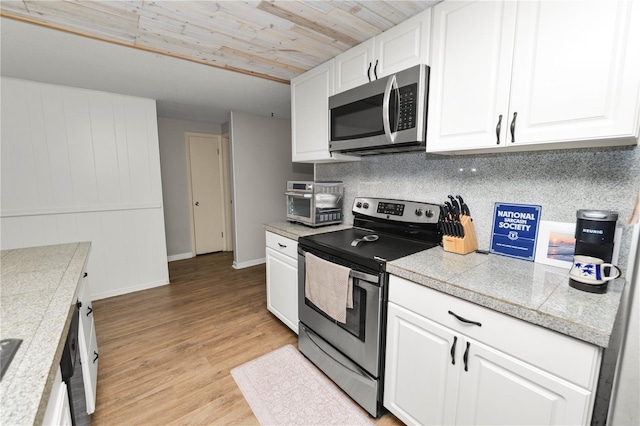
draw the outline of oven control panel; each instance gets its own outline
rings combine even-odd
[[[356,213],[374,218],[378,218],[410,223],[432,223],[437,224],[439,219],[439,205],[435,204],[398,200],[375,198],[357,197],[354,201],[352,212]]]

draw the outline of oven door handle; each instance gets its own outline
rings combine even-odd
[[[350,271],[350,277],[356,278],[362,280],[374,283],[378,283],[379,281],[379,277],[374,275],[364,273],[359,271],[351,270]]]
[[[379,277],[375,275],[369,274],[351,269],[350,270],[350,277],[366,281],[371,283],[378,284],[379,282]],[[298,245],[298,254],[304,257],[306,252],[306,251]]]

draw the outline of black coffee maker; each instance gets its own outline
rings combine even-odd
[[[575,236],[576,241],[574,254],[589,256],[602,259],[605,262],[610,263],[613,255],[615,233],[618,216],[617,212],[602,210],[578,210],[576,215],[577,217]],[[583,283],[570,279],[568,284],[574,288],[593,293],[602,293],[606,292],[607,286],[607,282],[598,286]]]

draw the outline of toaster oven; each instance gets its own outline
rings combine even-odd
[[[342,210],[343,204],[344,187],[342,182],[332,181],[288,181],[286,193],[287,220],[313,227],[342,223],[343,219],[343,214]]]

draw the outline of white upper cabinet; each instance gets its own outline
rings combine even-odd
[[[431,9],[428,9],[375,37],[375,58],[379,61],[377,71],[378,77],[383,77],[408,68],[418,64],[428,64],[431,15]]]
[[[335,93],[342,92],[369,82],[375,80],[376,66],[374,57],[375,47],[374,37],[338,55],[334,58],[335,62],[336,81],[335,82]]]
[[[325,160],[330,160],[328,129],[328,99],[333,93],[333,81],[334,77],[333,60],[331,60],[295,78],[291,82],[292,106],[292,161],[299,162]]]
[[[429,53],[429,43],[431,10],[428,9],[375,37],[362,43],[335,57],[335,94],[344,91],[421,63],[427,64]]]
[[[428,9],[379,35],[356,46],[349,50],[291,80],[292,106],[292,161],[297,162],[313,162],[360,161],[360,157],[329,152],[329,122],[328,99],[332,95],[361,85],[376,79],[427,61],[429,56],[429,46],[431,10]]]
[[[502,135],[506,133],[512,55],[516,2],[457,2],[444,1],[433,8],[430,84],[427,133],[427,151],[431,152],[489,147],[504,144],[505,136],[500,137],[499,144],[496,129],[500,127]]]
[[[453,152],[462,150],[480,152],[503,148],[519,150],[570,148],[637,144],[640,86],[640,5],[633,2],[573,2],[569,1],[485,2],[445,2],[433,7],[430,96],[427,147],[428,152]]]
[[[328,104],[329,96],[333,95],[334,73],[334,61],[333,59],[291,80],[292,108],[292,162],[324,162],[347,161],[360,161],[360,157],[353,157],[340,154],[330,154],[329,149],[329,111]]]

